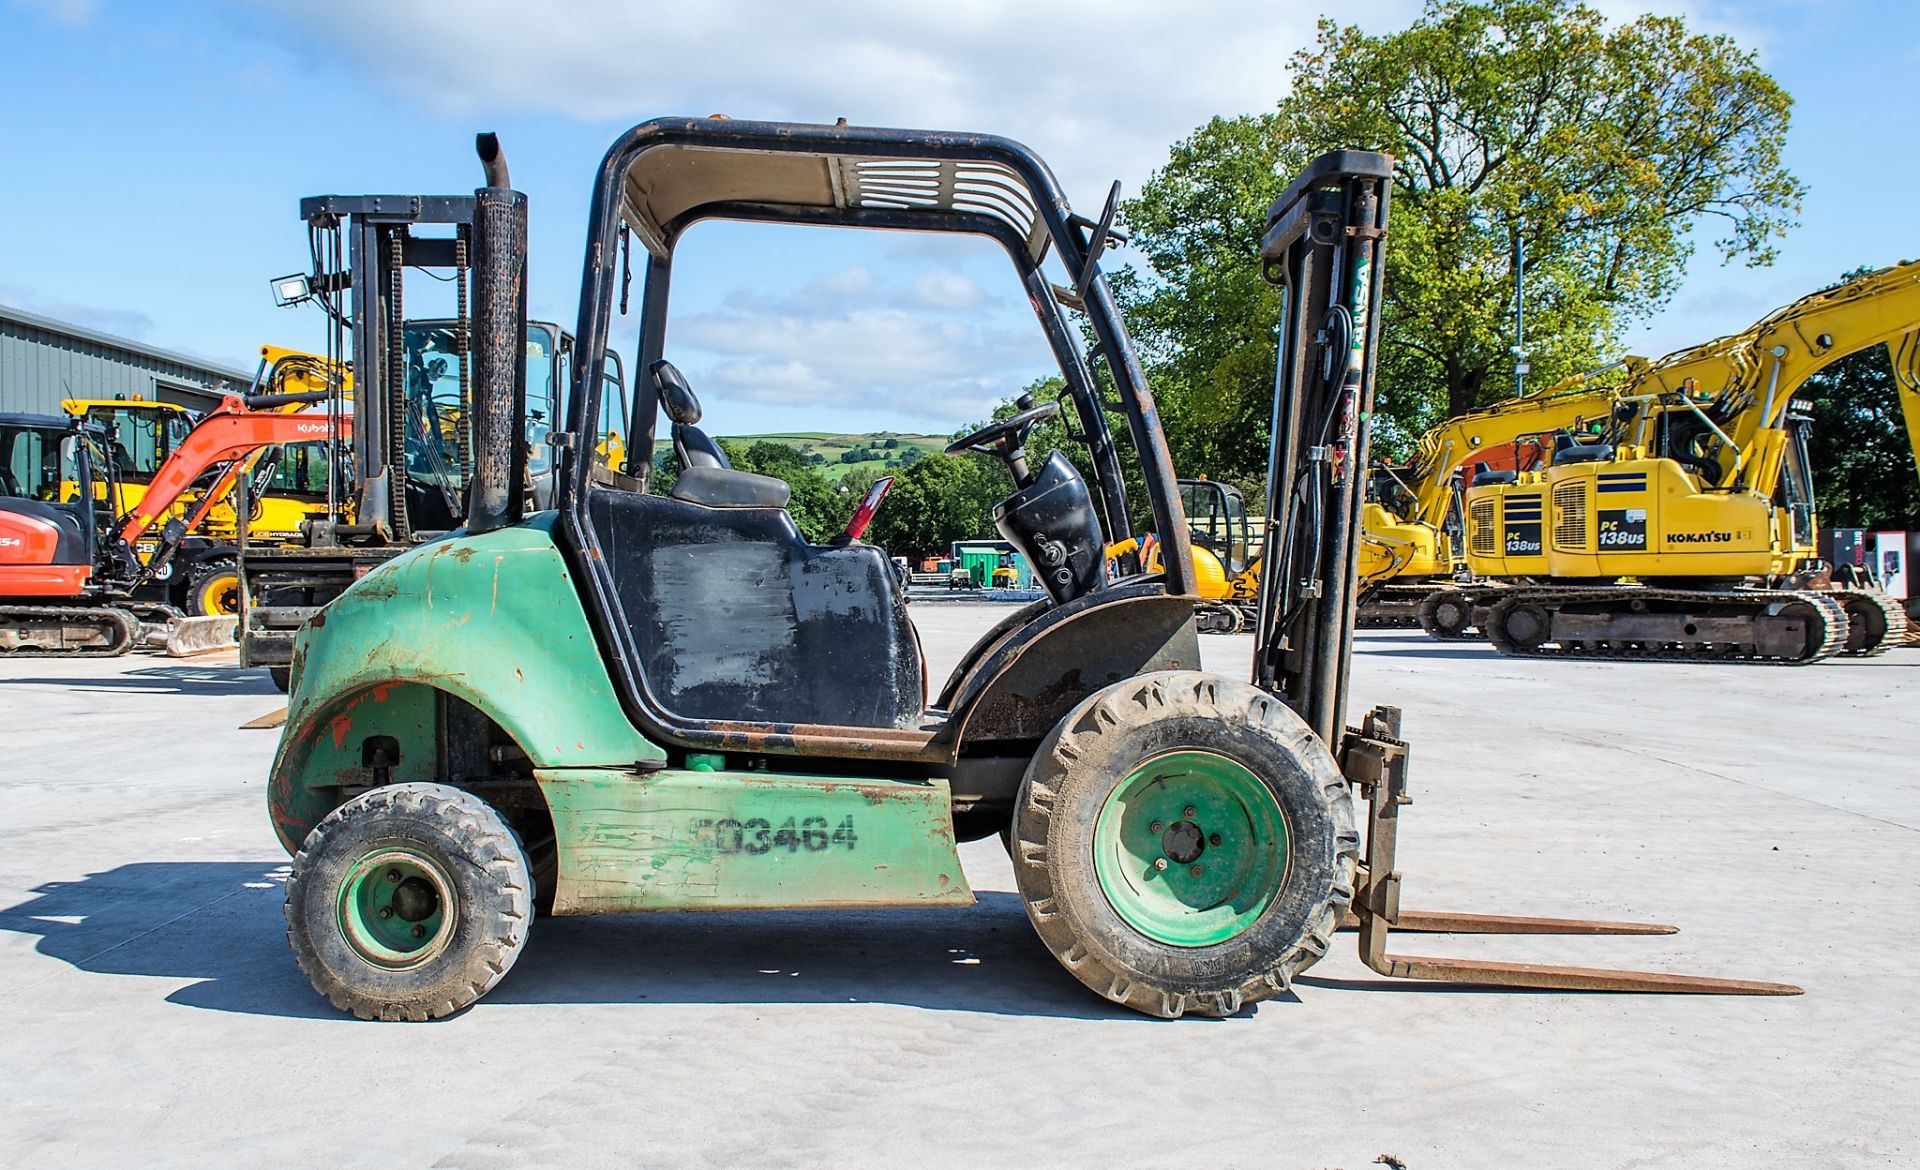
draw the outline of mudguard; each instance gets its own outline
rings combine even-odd
[[[270,774],[269,810],[277,835],[291,854],[333,806],[342,783],[366,784],[369,764],[379,763],[393,782],[436,779],[439,744],[436,690],[468,702],[503,728],[538,769],[630,768],[637,762],[665,761],[664,751],[639,733],[622,710],[581,606],[577,587],[553,538],[557,513],[542,513],[514,526],[475,536],[456,535],[408,552],[366,574],[303,628],[296,640],[288,717]]]

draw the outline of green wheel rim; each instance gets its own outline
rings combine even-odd
[[[457,895],[448,874],[437,861],[408,845],[383,845],[356,860],[339,889],[338,920],[342,937],[359,957],[375,967],[392,970],[409,970],[431,961],[448,947],[457,917]]]
[[[1129,926],[1154,941],[1173,946],[1202,947],[1229,941],[1251,927],[1275,900],[1285,882],[1289,841],[1284,817],[1269,788],[1248,769],[1229,758],[1207,751],[1177,751],[1153,758],[1134,769],[1109,794],[1096,820],[1093,841],[1094,872],[1110,905]]]

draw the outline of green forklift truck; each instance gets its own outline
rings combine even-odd
[[[1352,924],[1367,964],[1387,975],[1542,986],[1784,995],[1784,985],[1652,974],[1412,958],[1386,953],[1388,928],[1644,933],[1661,927],[1401,912],[1393,853],[1408,756],[1390,708],[1345,725],[1359,519],[1392,168],[1382,155],[1341,152],[1318,160],[1275,203],[1261,256],[1285,292],[1263,575],[1251,681],[1200,669],[1192,552],[1159,416],[1098,261],[1112,236],[1118,185],[1097,220],[1075,215],[1043,161],[1018,143],[987,135],[665,117],[632,128],[604,156],[592,191],[568,426],[551,437],[560,472],[552,509],[530,509],[513,380],[524,315],[525,196],[499,184],[475,192],[474,473],[464,528],[372,569],[298,633],[288,719],[270,777],[271,823],[294,860],[285,898],[289,938],[299,965],[332,1003],[365,1019],[428,1020],[472,1005],[510,970],[542,913],[956,906],[974,901],[956,844],[1001,834],[1034,930],[1066,969],[1101,997],[1155,1016],[1229,1015],[1282,992]],[[677,243],[692,225],[711,219],[983,236],[1005,250],[1057,360],[1065,389],[953,444],[1001,460],[1013,485],[991,519],[1038,572],[1048,594],[990,629],[935,691],[885,552],[857,539],[880,499],[868,497],[838,539],[810,545],[785,510],[785,484],[734,469],[700,424],[698,394],[665,355],[668,296]],[[629,445],[649,451],[662,413],[684,470],[665,495],[650,490],[644,460],[624,475],[594,463],[592,443],[628,232],[644,268]],[[1166,534],[1158,573],[1102,553],[1131,532],[1121,444],[1109,430],[1102,392],[1117,395],[1154,532]],[[1029,430],[1065,410],[1091,476],[1058,452],[1028,451]],[[1368,808],[1364,846],[1354,796]]]

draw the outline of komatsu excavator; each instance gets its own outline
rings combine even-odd
[[[1610,422],[1617,390],[1598,381],[1601,376],[1624,367],[1629,373],[1646,367],[1643,359],[1628,358],[1619,363],[1562,380],[1534,394],[1511,399],[1445,421],[1421,435],[1414,458],[1405,466],[1379,465],[1370,472],[1359,563],[1362,591],[1356,623],[1363,628],[1406,628],[1419,625],[1435,637],[1450,638],[1469,634],[1472,623],[1471,607],[1460,604],[1450,592],[1464,555],[1458,506],[1463,478],[1470,483],[1506,482],[1543,461],[1554,434],[1588,434]]]
[[[1546,469],[1469,487],[1463,492],[1467,563],[1475,577],[1507,582],[1504,588],[1473,586],[1459,592],[1494,645],[1508,655],[1807,663],[1838,654],[1876,654],[1903,639],[1908,621],[1898,604],[1873,589],[1836,587],[1814,551],[1816,527],[1805,414],[1794,407],[1794,394],[1809,376],[1844,356],[1904,339],[1920,327],[1920,263],[1910,261],[1799,299],[1741,332],[1667,356],[1631,378],[1602,437],[1561,440]]]

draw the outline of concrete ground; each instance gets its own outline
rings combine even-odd
[[[972,910],[739,914],[541,921],[518,967],[475,1009],[434,1025],[363,1024],[338,1015],[310,990],[283,942],[281,855],[264,817],[263,776],[277,733],[236,728],[280,703],[264,676],[217,660],[0,663],[0,1167],[645,1167],[836,1166],[1363,1167],[1390,1153],[1410,1167],[1906,1167],[1920,1157],[1920,930],[1919,650],[1804,669],[1515,662],[1481,647],[1389,631],[1359,638],[1354,699],[1404,706],[1416,788],[1401,830],[1409,907],[1653,919],[1683,926],[1672,938],[1402,938],[1399,949],[1784,980],[1808,989],[1797,999],[1711,999],[1527,993],[1395,983],[1370,974],[1342,941],[1287,997],[1230,1020],[1158,1022],[1112,1009],[1061,971],[1032,936],[997,840],[963,849],[980,902]],[[937,679],[999,609],[916,605]],[[1204,640],[1210,667],[1244,678],[1250,648],[1245,637]]]

